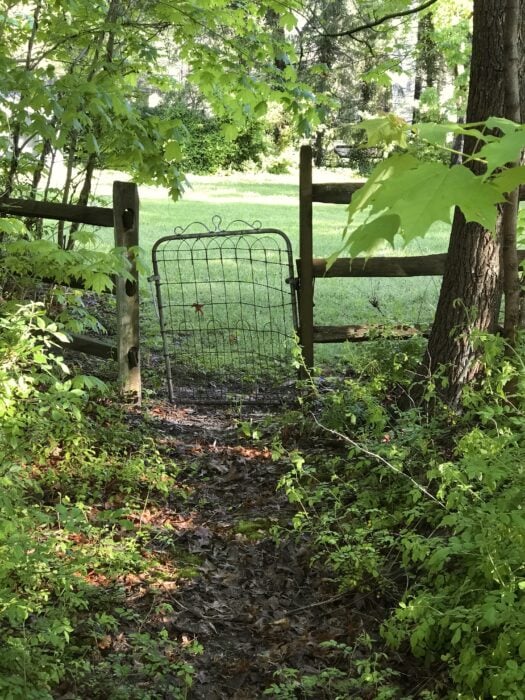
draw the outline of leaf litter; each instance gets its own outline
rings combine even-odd
[[[250,700],[265,697],[264,692],[273,682],[275,672],[292,666],[302,674],[314,673],[327,664],[327,655],[334,654],[320,645],[331,639],[350,644],[362,630],[363,618],[349,595],[342,596],[324,571],[311,567],[308,543],[295,536],[289,535],[294,509],[277,489],[279,477],[290,468],[288,463],[272,461],[270,451],[241,437],[231,413],[217,408],[180,408],[157,404],[149,413],[161,449],[182,468],[181,478],[188,498],[171,514],[144,514],[163,531],[162,543],[177,561],[183,551],[192,559],[192,573],[187,578],[161,584],[158,590],[174,611],[162,619],[162,626],[181,641],[197,640],[204,650],[202,654],[191,659],[196,673],[188,697],[195,700]],[[273,526],[283,527],[279,539],[272,535]],[[264,414],[251,415],[254,422],[263,418]]]

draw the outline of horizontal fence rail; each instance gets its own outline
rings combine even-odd
[[[446,254],[434,254],[425,256],[403,257],[346,258],[338,258],[329,268],[326,259],[314,258],[312,262],[313,278],[356,277],[399,277],[422,276],[441,276],[444,272]]]
[[[312,368],[314,363],[314,343],[362,342],[381,337],[407,339],[417,335],[428,336],[429,328],[417,324],[392,326],[374,325],[315,326],[313,316],[315,279],[330,278],[371,278],[375,277],[394,278],[424,276],[443,276],[447,257],[446,253],[418,256],[358,258],[339,258],[329,267],[326,258],[313,258],[313,203],[348,204],[354,193],[364,186],[365,180],[346,183],[312,183],[312,146],[302,146],[300,152],[299,211],[300,243],[300,258],[296,261],[299,278],[299,336],[306,368]],[[525,202],[525,186],[520,187],[520,200]],[[525,251],[518,251],[519,262],[525,261]]]
[[[313,326],[313,336],[314,342],[319,344],[328,343],[357,342],[364,342],[376,338],[387,336],[394,339],[406,339],[420,335],[428,335],[428,328],[423,326],[417,325],[410,326],[408,325],[392,326],[378,325],[373,326],[358,324],[359,325],[335,326]]]
[[[24,217],[31,217],[87,224],[102,227],[114,228],[114,214],[112,208],[66,204],[34,200],[28,200],[4,198],[0,198],[0,214]]]
[[[356,258],[339,258],[329,267],[326,259],[320,258],[312,258],[312,273],[314,278],[369,277],[394,277],[431,276],[443,276],[447,255],[444,253],[421,256],[393,257]],[[517,254],[520,262],[525,259],[525,251],[521,250]]]
[[[363,187],[366,182],[365,180],[345,183],[312,183],[311,187],[312,191],[312,201],[319,203],[344,204],[349,204],[351,198],[355,192]],[[525,185],[520,186],[520,201],[525,201]],[[306,145],[301,148],[309,148]]]

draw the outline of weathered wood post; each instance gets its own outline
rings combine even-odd
[[[140,405],[141,399],[139,309],[139,277],[134,253],[131,248],[139,245],[139,198],[136,184],[116,181],[113,185],[114,239],[116,247],[125,248],[127,257],[131,265],[131,279],[118,278],[116,284],[117,318],[117,351],[119,384],[123,393],[132,394],[136,403]]]
[[[312,195],[312,148],[308,145],[303,145],[300,150],[299,214],[300,249],[298,305],[299,309],[299,334],[305,366],[308,370],[313,367],[314,361],[313,330],[313,218]]]

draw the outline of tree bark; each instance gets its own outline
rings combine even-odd
[[[503,282],[505,297],[505,307],[504,330],[508,345],[508,351],[512,352],[516,344],[516,336],[520,320],[520,293],[521,289],[517,248],[517,221],[519,206],[519,187],[508,195],[508,201],[503,208],[502,218]],[[514,121],[519,122],[521,114],[520,106],[519,55],[520,0],[506,0],[505,42],[504,47],[505,69],[505,116]],[[513,166],[518,166],[520,162],[519,156]]]
[[[423,90],[427,87],[433,87],[436,83],[438,68],[438,51],[432,35],[434,28],[431,14],[427,14],[420,18],[418,22],[416,56],[416,67],[414,89],[413,123],[419,122],[421,118],[420,101]]]
[[[520,93],[520,123],[525,123],[525,0],[521,0],[520,5],[518,34],[519,68],[518,72]],[[525,329],[525,275],[522,270],[520,274],[521,289],[520,327]],[[521,164],[525,164],[525,155],[523,152]]]
[[[441,389],[442,397],[452,406],[458,406],[464,386],[476,378],[480,369],[473,337],[475,331],[494,331],[496,323],[501,295],[500,264],[501,246],[499,221],[496,236],[485,230],[477,223],[466,223],[461,212],[456,211],[451,232],[446,267],[433,326],[428,345],[426,368],[433,375],[440,366],[444,368],[446,381]],[[502,10],[501,0],[477,0],[474,4],[472,54],[470,74],[470,85],[467,109],[467,122],[482,121],[491,116],[505,116],[504,62],[503,57],[505,14]],[[478,144],[472,139],[465,139],[465,153],[467,157],[476,151]],[[479,174],[479,165],[471,161],[471,168]]]

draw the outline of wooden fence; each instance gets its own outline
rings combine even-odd
[[[445,268],[447,254],[438,254],[408,257],[340,258],[327,271],[327,260],[313,257],[313,202],[348,204],[354,192],[363,186],[365,182],[337,183],[322,183],[316,184],[312,182],[312,147],[308,145],[301,147],[300,154],[299,212],[300,234],[300,258],[297,262],[299,278],[298,306],[299,310],[299,335],[306,367],[311,368],[314,364],[314,343],[362,342],[377,336],[378,331],[383,331],[382,326],[353,325],[337,326],[315,326],[313,317],[314,299],[314,280],[319,278],[442,276]],[[419,327],[405,325],[385,328],[384,332],[391,338],[408,338],[422,332]],[[525,199],[525,189],[521,187],[520,200]],[[525,259],[525,251],[519,251],[520,260]]]
[[[117,360],[119,383],[123,392],[132,394],[136,402],[140,404],[141,396],[139,314],[139,278],[134,255],[130,249],[139,245],[139,202],[137,186],[133,183],[121,182],[113,182],[113,204],[112,208],[64,204],[31,200],[0,198],[0,215],[12,215],[22,217],[39,218],[87,224],[114,229],[114,246],[125,248],[131,267],[131,279],[116,277],[115,290],[117,305],[117,341],[116,345],[86,336],[71,334],[71,341],[66,347],[103,358],[113,358]]]

